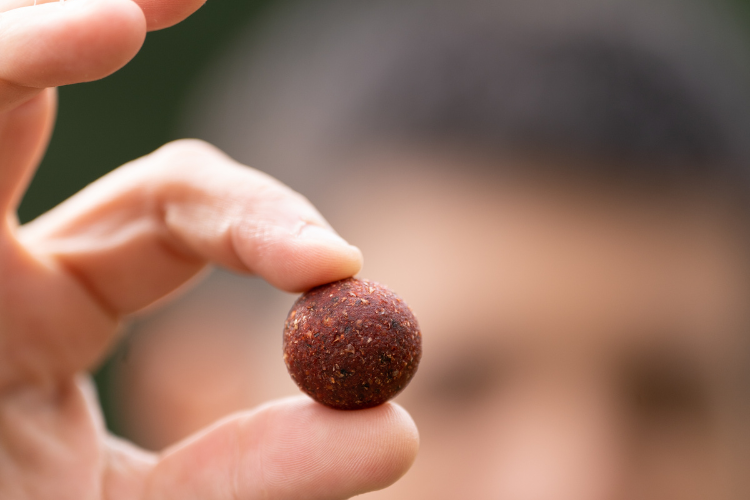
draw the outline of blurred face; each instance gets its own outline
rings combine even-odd
[[[726,215],[691,200],[635,200],[627,195],[570,185],[562,187],[512,181],[503,183],[452,175],[421,175],[417,172],[364,188],[339,205],[362,207],[337,223],[347,237],[363,249],[366,260],[363,275],[393,286],[412,306],[424,331],[424,357],[418,376],[399,401],[412,413],[421,431],[422,447],[416,465],[402,481],[372,498],[555,500],[748,498],[750,491],[742,482],[747,469],[744,376],[747,365],[747,286],[744,250]]]
[[[424,332],[424,357],[417,376],[398,401],[412,413],[421,432],[422,448],[414,468],[395,486],[367,497],[396,499],[635,500],[747,499],[750,491],[745,479],[750,449],[745,374],[748,367],[746,249],[729,217],[706,203],[666,196],[640,199],[612,190],[562,183],[488,179],[462,174],[462,167],[442,175],[412,159],[371,167],[380,174],[336,191],[322,211],[343,236],[362,248],[366,260],[362,275],[390,285],[412,306]],[[156,327],[166,333],[135,338],[125,371],[127,407],[138,408],[142,419],[131,427],[131,438],[156,448],[199,428],[229,410],[252,406],[294,390],[280,359],[280,329],[292,297],[277,295],[277,307],[264,302],[233,326],[226,326],[226,300],[215,300],[224,334],[218,343],[215,328],[186,338],[184,325],[172,329],[164,318]],[[186,380],[207,380],[195,371],[212,374],[212,387],[235,387],[240,373],[246,385],[223,397],[213,388],[191,384],[188,391],[175,388]],[[250,324],[269,330],[248,336]],[[253,309],[249,295],[237,309]],[[217,325],[206,310],[203,325]],[[226,296],[239,297],[236,285]]]

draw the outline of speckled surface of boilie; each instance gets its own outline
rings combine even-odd
[[[337,409],[347,410],[364,409],[382,404],[403,390],[415,374],[422,352],[421,331],[411,310],[400,297],[384,286],[372,281],[350,278],[314,288],[302,295],[294,304],[285,323],[283,339],[284,361],[291,376],[300,388],[318,402]]]

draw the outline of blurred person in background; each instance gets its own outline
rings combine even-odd
[[[749,120],[746,39],[716,3],[566,0],[501,1],[453,1],[284,3],[260,33],[253,29],[205,76],[188,115],[186,133],[209,140],[243,162],[266,171],[306,195],[367,258],[363,276],[388,284],[412,305],[424,332],[425,354],[418,376],[398,401],[412,414],[421,432],[421,450],[413,469],[397,484],[367,498],[555,500],[656,499],[748,499],[750,455],[750,287],[748,261]],[[138,322],[111,367],[117,424],[123,433],[148,448],[161,449],[231,411],[297,392],[280,361],[281,327],[293,297],[224,272],[215,272],[204,284],[166,310]]]

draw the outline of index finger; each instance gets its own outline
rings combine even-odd
[[[15,307],[0,311],[0,316],[6,323],[4,342],[12,347],[7,352],[27,352],[26,358],[0,359],[0,367],[26,362],[59,376],[90,368],[104,353],[114,334],[113,324],[121,316],[138,310],[174,291],[198,273],[209,262],[259,276],[285,291],[302,291],[314,286],[355,275],[361,267],[361,251],[345,242],[306,199],[265,174],[237,164],[212,147],[196,141],[181,141],[109,174],[63,204],[19,230],[19,244],[0,244],[0,271],[5,283],[22,283],[11,290]],[[24,366],[13,366],[12,373],[24,373]],[[44,304],[43,314],[39,314],[39,304]]]
[[[183,140],[173,143],[106,176],[43,216],[21,228],[21,240],[30,251],[62,263],[85,281],[117,314],[127,314],[148,305],[184,282],[208,261],[228,268],[259,275],[276,287],[291,292],[303,291],[317,285],[355,275],[361,267],[361,252],[338,236],[321,215],[304,197],[263,173],[236,163],[212,146],[200,141]]]

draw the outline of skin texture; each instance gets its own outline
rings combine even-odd
[[[148,453],[107,434],[87,371],[101,362],[117,337],[122,319],[183,286],[211,263],[259,276],[283,290],[297,292],[355,274],[361,267],[361,253],[338,236],[309,201],[264,174],[239,165],[210,146],[194,140],[173,143],[108,175],[59,207],[22,228],[15,218],[16,207],[45,149],[54,124],[56,92],[46,87],[98,79],[118,69],[136,53],[148,29],[173,25],[199,7],[197,2],[134,3],[127,0],[74,0],[31,7],[0,1],[0,186],[0,412],[0,499],[110,500],[300,498],[344,498],[391,484],[409,468],[416,454],[419,435],[405,410],[389,404],[347,418],[305,398],[288,399],[236,414],[161,453]]]
[[[415,374],[421,357],[422,334],[411,310],[397,295],[384,286],[371,281],[351,278],[314,288],[300,297],[291,309],[284,328],[284,360],[290,374],[300,388],[314,399],[335,409],[350,410],[364,409],[383,404],[403,390]]]

